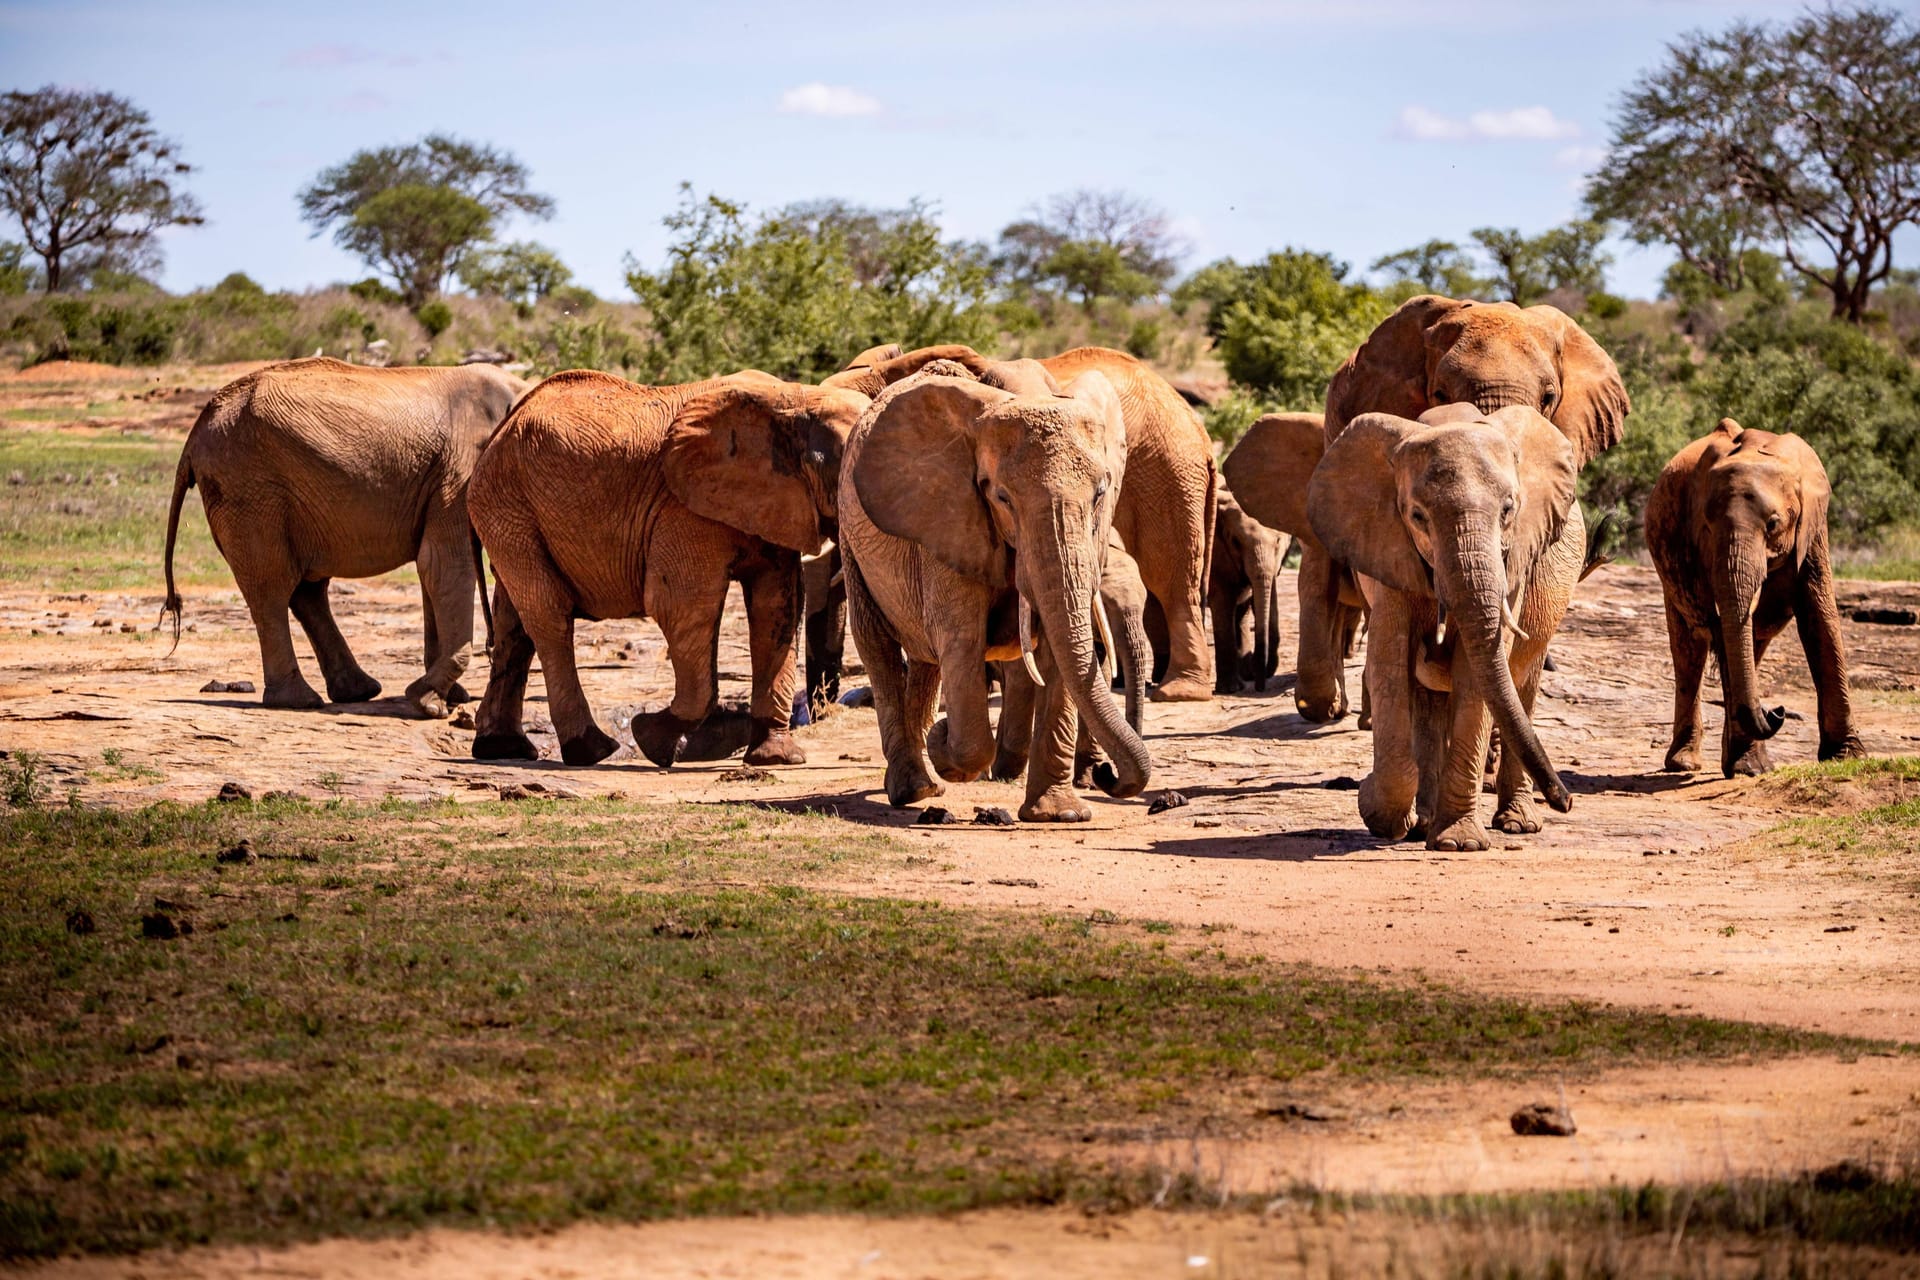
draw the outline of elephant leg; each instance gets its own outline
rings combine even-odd
[[[1179,594],[1161,597],[1168,628],[1169,662],[1165,677],[1153,690],[1151,696],[1154,701],[1207,701],[1212,699],[1213,678],[1208,670],[1210,656],[1203,637],[1206,633],[1197,577],[1190,576],[1178,584]]]
[[[1666,622],[1675,680],[1672,738],[1662,767],[1667,771],[1693,773],[1701,768],[1702,718],[1700,708],[1700,690],[1709,652],[1712,647],[1711,640],[1690,627],[1670,600],[1666,606]]]
[[[997,745],[987,706],[984,618],[980,624],[957,626],[936,637],[946,715],[933,725],[925,740],[927,752],[937,774],[948,782],[967,782],[982,777],[994,760]]]
[[[1344,686],[1344,648],[1339,644],[1338,587],[1339,570],[1323,548],[1303,544],[1297,586],[1300,615],[1297,643],[1295,705],[1302,717],[1316,724],[1334,721],[1345,715],[1348,709]]]
[[[328,597],[330,579],[300,583],[292,592],[291,611],[307,636],[321,666],[329,701],[340,703],[367,702],[379,696],[382,686],[359,666],[332,616]]]
[[[1238,694],[1242,687],[1240,675],[1240,629],[1235,595],[1230,589],[1210,589],[1208,599],[1214,646],[1214,693],[1222,695]]]
[[[1416,822],[1409,835],[1421,835],[1432,830],[1443,803],[1441,789],[1444,783],[1444,770],[1440,764],[1447,752],[1452,714],[1451,695],[1438,693],[1411,681],[1408,686],[1413,753],[1418,779],[1416,798]]]
[[[1370,832],[1392,841],[1404,838],[1414,825],[1420,767],[1415,752],[1415,731],[1409,641],[1411,606],[1404,594],[1382,587],[1375,596],[1366,659],[1366,681],[1374,696],[1373,769],[1359,791],[1360,812]]]
[[[1456,689],[1449,700],[1451,715],[1444,754],[1431,766],[1440,774],[1436,812],[1427,825],[1426,848],[1442,851],[1478,851],[1490,848],[1491,840],[1478,815],[1478,800],[1483,786],[1484,768],[1492,722],[1484,696],[1474,687],[1463,663],[1455,668]]]
[[[1077,731],[1077,715],[1070,692],[1046,642],[1042,642],[1036,651],[1036,662],[1046,683],[1038,692],[1034,723],[1034,739],[1028,765],[1026,795],[1018,815],[1021,820],[1032,822],[1088,822],[1093,810],[1073,789],[1072,778]]]
[[[805,631],[806,695],[810,704],[824,705],[838,699],[840,692],[848,609],[841,552],[837,545],[830,553],[829,572],[842,575],[842,582],[826,586],[819,601],[808,595]]]
[[[1027,767],[1033,729],[1037,688],[1027,674],[1023,663],[1017,661],[997,663],[1001,677],[1001,710],[998,723],[996,755],[989,774],[995,780],[1010,781],[1023,775]]]
[[[1825,548],[1821,544],[1808,559],[1797,583],[1793,614],[1816,688],[1819,732],[1818,759],[1857,758],[1867,754],[1853,724],[1850,687],[1843,644]]]
[[[451,692],[469,665],[473,628],[473,596],[475,577],[469,541],[463,536],[455,546],[446,539],[434,537],[431,531],[420,547],[417,563],[424,604],[427,666],[422,676],[407,686],[406,699],[423,716],[442,719],[449,714]]]
[[[718,701],[718,640],[729,580],[724,565],[717,561],[703,567],[708,571],[676,578],[669,589],[647,590],[648,602],[660,601],[653,611],[664,635],[675,678],[675,693],[667,709],[634,715],[631,728],[635,744],[651,762],[664,769],[677,762],[689,738],[711,712]],[[788,636],[789,665],[792,639]]]
[[[522,730],[524,694],[536,650],[504,585],[497,586],[493,598],[494,642],[490,653],[489,676],[476,718],[476,733],[471,752],[476,760],[511,759],[538,760],[538,750]]]
[[[439,624],[436,618],[433,599],[423,578],[421,585],[421,598],[424,624],[423,631],[423,648],[424,670],[432,670],[442,655]],[[471,695],[458,680],[450,685],[444,700],[449,707],[457,706],[472,700]]]
[[[887,760],[885,787],[890,805],[902,808],[942,793],[943,788],[927,771],[922,747],[931,718],[933,695],[937,693],[938,669],[906,662],[902,648],[867,592],[855,562],[849,557],[845,563],[849,626],[871,687],[883,753]]]
[[[289,570],[266,581],[236,574],[255,626],[261,650],[263,667],[263,705],[283,709],[315,709],[325,704],[302,676],[292,642],[289,611],[298,582]]]
[[[752,727],[746,762],[754,765],[805,764],[807,756],[792,735],[790,720],[796,684],[795,649],[802,595],[798,553],[769,549],[770,563],[741,577],[749,625],[752,689],[750,708]]]

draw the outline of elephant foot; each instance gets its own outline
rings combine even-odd
[[[1765,744],[1757,741],[1744,745],[1736,743],[1723,751],[1722,773],[1724,777],[1730,779],[1739,776],[1761,776],[1771,771],[1773,767]]]
[[[566,764],[576,766],[587,766],[599,763],[617,750],[620,744],[615,739],[601,731],[597,725],[590,725],[586,731],[577,737],[561,743],[561,757]]]
[[[923,800],[942,795],[945,789],[930,777],[917,759],[910,762],[890,762],[886,771],[885,786],[889,802],[894,808],[904,808]]]
[[[943,716],[931,729],[926,740],[927,754],[939,776],[949,782],[963,783],[978,779],[986,767],[985,763],[957,757],[952,752],[949,730],[950,721]]]
[[[1685,739],[1676,739],[1670,746],[1664,759],[1663,768],[1664,772],[1693,774],[1699,771],[1702,764],[1699,740],[1697,736]]]
[[[1027,765],[1028,757],[1025,752],[1015,752],[1005,748],[998,748],[988,775],[992,780],[1005,782],[1017,780],[1024,776]]]
[[[1155,702],[1203,702],[1213,700],[1213,691],[1204,680],[1193,677],[1180,677],[1155,685],[1148,696]]]
[[[1468,814],[1443,825],[1436,824],[1437,829],[1429,831],[1425,846],[1432,851],[1484,851],[1490,847],[1490,837],[1479,821],[1477,815]]]
[[[325,705],[324,701],[304,680],[296,676],[293,680],[276,685],[269,683],[262,696],[263,706],[276,709],[305,710],[319,709]]]
[[[471,757],[479,761],[502,760],[536,760],[540,757],[537,747],[525,734],[518,732],[504,733],[486,733],[476,735],[471,748]]]
[[[1018,814],[1020,820],[1028,822],[1045,822],[1062,823],[1091,821],[1093,811],[1069,786],[1061,785],[1046,790],[1035,796],[1029,797],[1022,805]]]
[[[421,682],[414,682],[406,691],[406,701],[423,716],[430,719],[444,719],[451,715],[451,711],[443,695],[437,690]]]
[[[1493,817],[1494,826],[1504,833],[1514,835],[1538,833],[1542,829],[1544,819],[1533,796],[1529,793],[1516,795],[1498,806]]]
[[[358,703],[371,701],[381,695],[382,687],[380,683],[363,671],[357,669],[343,675],[337,680],[330,678],[326,681],[329,701],[335,703]]]
[[[631,729],[635,744],[650,762],[661,768],[671,767],[678,759],[687,746],[688,737],[698,726],[700,722],[680,719],[667,710],[637,714],[632,718]]]
[[[1303,719],[1311,723],[1332,723],[1344,717],[1350,709],[1344,699],[1328,702],[1296,697],[1296,709]]]
[[[1865,758],[1869,754],[1857,734],[1850,733],[1840,740],[1832,743],[1823,738],[1818,751],[1818,760]]]
[[[777,765],[797,765],[806,763],[807,756],[787,728],[776,728],[777,721],[756,719],[753,723],[752,742],[745,756],[745,763],[758,766]]]
[[[1244,688],[1244,683],[1237,679],[1217,678],[1213,689],[1215,696],[1229,696],[1236,695],[1242,692]]]
[[[474,700],[472,695],[463,685],[456,681],[449,688],[444,696],[445,701],[449,707],[467,704]]]
[[[1375,775],[1371,774],[1360,784],[1359,805],[1362,818],[1370,833],[1381,838],[1395,841],[1404,839],[1414,827],[1416,820],[1415,808],[1411,802],[1396,806],[1388,804],[1380,797]]]

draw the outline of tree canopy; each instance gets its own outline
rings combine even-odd
[[[297,196],[301,213],[317,235],[332,227],[336,242],[391,279],[410,306],[418,307],[437,294],[466,254],[491,237],[498,221],[515,214],[545,219],[553,212],[552,198],[529,190],[528,168],[506,151],[436,133],[416,143],[360,151],[343,163],[324,171]]]
[[[1125,192],[1082,189],[1053,196],[1028,217],[1008,225],[1001,233],[994,264],[997,274],[1011,287],[1033,289],[1057,288],[1090,312],[1102,298],[1129,304],[1158,293],[1172,280],[1188,247],[1173,230],[1165,212],[1147,200]]]
[[[47,293],[68,288],[99,272],[153,270],[159,263],[156,234],[165,227],[199,225],[204,221],[197,201],[180,186],[192,169],[180,157],[178,145],[156,132],[146,111],[114,94],[48,86],[33,92],[12,91],[0,96],[0,203],[19,225],[26,248],[41,259],[40,282]]]
[[[1757,245],[1774,249],[1794,271],[1831,296],[1833,316],[1860,323],[1874,287],[1889,278],[1894,233],[1920,218],[1920,27],[1892,10],[1831,8],[1808,13],[1785,27],[1740,22],[1719,33],[1694,32],[1669,47],[1666,62],[1640,78],[1623,99],[1607,160],[1589,184],[1588,200],[1597,217],[1621,220],[1637,242],[1669,244],[1700,275],[1728,292],[1744,284],[1745,251]]]

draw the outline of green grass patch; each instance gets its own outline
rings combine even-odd
[[[126,589],[164,590],[164,555],[166,519],[181,443],[134,434],[97,439],[44,431],[14,430],[0,432],[0,562],[5,580],[61,592]],[[196,584],[231,583],[231,576],[214,545],[195,490],[183,506],[176,557],[176,580]]]
[[[534,1226],[585,1218],[825,1209],[928,1210],[1111,1197],[1116,1176],[1059,1157],[1088,1126],[1118,1121],[1180,1134],[1243,1117],[1247,1082],[1584,1070],[1641,1061],[1859,1050],[1861,1044],[1814,1033],[1574,1004],[1537,1005],[1265,962],[1137,926],[995,915],[806,888],[807,880],[907,853],[893,839],[828,818],[737,807],[641,805],[617,800],[374,806],[277,801],[119,811],[32,809],[0,814],[0,1007],[0,1251],[18,1254],[393,1230],[428,1223]],[[217,861],[245,835],[257,860]]]

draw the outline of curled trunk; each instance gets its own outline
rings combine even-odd
[[[1753,643],[1752,613],[1766,576],[1766,559],[1760,536],[1733,530],[1725,535],[1714,580],[1724,654],[1724,692],[1726,712],[1746,737],[1758,741],[1774,737],[1785,720],[1784,708],[1764,709],[1759,703]]]
[[[1083,522],[1063,520],[1058,512],[1043,544],[1022,560],[1023,585],[1041,619],[1059,678],[1065,681],[1077,711],[1109,760],[1095,769],[1095,782],[1108,794],[1122,799],[1141,793],[1150,778],[1151,766],[1146,746],[1114,702],[1097,658],[1092,610],[1098,606],[1099,563],[1091,548],[1075,546],[1063,533],[1063,525],[1084,528]]]
[[[1463,664],[1470,673],[1474,687],[1485,700],[1504,750],[1514,750],[1552,808],[1563,813],[1571,808],[1571,797],[1537,736],[1513,682],[1502,635],[1510,611],[1507,600],[1508,585],[1496,527],[1490,522],[1462,525],[1454,542],[1457,549],[1455,561],[1442,576],[1450,628],[1460,651],[1452,665],[1456,693]]]

